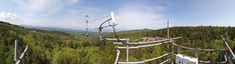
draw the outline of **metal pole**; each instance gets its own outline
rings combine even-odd
[[[128,64],[128,56],[129,52],[128,54],[129,45],[128,47],[129,39],[127,39],[127,44],[126,48],[127,46],[126,53],[127,59],[126,60],[126,64]]]
[[[27,46],[21,55],[19,59],[16,63],[16,64],[20,64],[21,61],[25,55],[28,49],[28,46]]]
[[[168,18],[167,25],[167,37],[169,41],[169,20]],[[169,49],[169,42],[167,45],[167,52],[169,53],[168,47]],[[167,54],[167,60],[169,56]],[[167,64],[169,64],[169,61],[167,61]]]
[[[167,45],[167,50],[168,56],[167,54],[167,59],[168,61],[169,55],[169,42]],[[169,61],[168,62],[167,60],[167,64],[169,64]]]
[[[117,46],[115,47],[117,51],[117,56],[114,64],[118,64],[118,63],[120,52],[118,48],[119,47],[117,43]]]
[[[168,18],[167,25],[167,38],[169,39],[170,38],[169,35],[169,20]]]
[[[100,41],[102,41],[103,40],[102,35],[102,28],[99,28],[100,36]]]
[[[178,44],[177,49],[177,54],[181,54],[181,48]]]
[[[228,51],[224,52],[226,53],[226,56],[228,56]],[[226,43],[225,45],[225,49],[227,49]],[[221,34],[221,36],[222,36],[222,35]],[[225,36],[226,38],[226,35]],[[223,38],[222,37],[222,39],[223,39]]]
[[[88,15],[86,15],[87,20],[86,21],[86,35],[88,38],[89,33],[88,35]]]
[[[220,64],[222,64],[221,61],[222,61],[221,56],[221,43],[220,46]]]
[[[195,50],[195,57],[199,58],[198,57],[198,48],[195,48],[194,52]]]
[[[18,53],[18,40],[15,40],[15,52],[14,61],[16,62],[17,61]]]
[[[167,51],[167,61],[168,60],[169,54],[169,49],[167,48],[169,48],[168,44],[166,45]],[[166,64],[169,64],[169,61],[166,62],[168,63]],[[162,43],[163,44],[164,44],[163,40]]]
[[[226,42],[227,38],[226,37],[226,41],[221,34],[221,36],[223,40],[226,45],[227,49],[231,54],[234,60],[235,58],[235,56],[233,52],[227,42],[227,40]]]
[[[118,64],[119,54],[120,56],[120,52],[117,48],[117,56],[114,64]]]
[[[172,49],[171,53],[172,59],[171,57],[172,61],[172,64],[173,64],[173,45],[174,41],[170,44],[172,45]]]

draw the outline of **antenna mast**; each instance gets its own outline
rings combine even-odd
[[[168,41],[170,39],[169,34],[169,19],[168,17],[167,24],[167,35]],[[169,53],[169,42],[167,45],[167,53]],[[167,54],[167,60],[169,56]],[[170,64],[168,60],[167,63],[168,64]]]
[[[86,19],[87,17],[86,22],[86,35],[88,38],[89,33],[88,35],[88,15],[86,15]]]
[[[169,35],[169,19],[168,17],[167,24],[167,38],[169,39],[170,38]]]

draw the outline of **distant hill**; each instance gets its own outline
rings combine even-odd
[[[117,33],[132,33],[145,32],[153,31],[150,29],[138,29],[134,30],[130,30],[124,31],[120,31]]]
[[[49,31],[60,31],[70,33],[85,33],[84,29],[83,31],[82,29],[84,28],[76,29],[65,28],[53,27],[46,27],[36,26],[24,25],[20,25],[23,27],[28,28],[37,29]]]
[[[85,34],[86,33],[85,28],[74,29],[66,28],[52,27],[47,27],[37,26],[23,25],[19,25],[26,28],[37,29],[48,31],[58,31],[70,33],[74,33]],[[121,34],[128,33],[133,33],[144,32],[153,31],[150,29],[135,29],[137,30],[132,30],[120,31],[116,31]],[[93,28],[88,28],[90,29],[89,32],[91,35],[98,36],[97,33],[98,35],[98,29],[97,31],[91,30]],[[113,30],[112,32],[112,29],[103,29],[105,30],[102,31],[106,31],[102,33],[106,34],[112,34]]]

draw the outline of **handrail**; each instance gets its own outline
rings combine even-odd
[[[199,60],[199,62],[206,63],[215,63],[219,64],[220,62],[213,62],[207,61]],[[223,64],[227,62],[228,61],[222,61],[221,63],[223,63]]]
[[[150,44],[161,42],[166,41],[173,40],[181,38],[182,37],[175,37],[177,38],[166,39],[154,41],[147,42],[143,42],[133,43],[126,43],[124,44],[133,45],[137,45]],[[123,44],[125,43],[118,42],[114,42],[114,44]]]
[[[219,50],[225,51],[227,49],[197,49],[200,51],[209,51],[207,52],[212,51],[221,51]],[[172,43],[172,45],[176,46],[180,46],[182,48],[191,50],[195,50],[195,48],[186,47],[184,46]]]
[[[157,43],[155,44],[151,44],[143,45],[132,47],[127,47],[130,49],[140,48],[144,47],[148,47],[155,46],[163,44],[164,43]],[[118,47],[118,49],[126,49],[126,47]],[[163,42],[166,43],[170,43],[168,42]]]
[[[164,54],[164,55],[153,58],[142,61],[136,62],[128,62],[128,63],[135,64],[139,63],[143,63],[154,60],[161,58],[169,54],[168,53]],[[126,62],[119,62],[117,63],[123,64],[127,63]]]
[[[114,64],[118,64],[116,63],[121,64],[128,64],[129,63],[133,64],[134,62],[134,64],[139,63],[143,63],[154,60],[161,58],[165,56],[169,56],[168,55],[172,53],[170,52],[171,53],[167,53],[161,56],[149,59],[143,60],[144,61],[132,62],[128,62],[128,49],[134,49],[138,48],[147,47],[155,46],[171,42],[174,42],[171,40],[182,38],[180,37],[175,37],[177,38],[166,39],[154,41],[146,42],[131,43],[128,43],[129,38],[128,40],[128,38],[126,39],[120,39],[118,40],[126,40],[127,42],[127,43],[119,42],[115,42],[113,43],[117,45],[117,47],[116,46],[117,52],[117,56],[115,61]],[[126,49],[127,51],[127,61],[125,62],[118,62],[120,51],[118,49]],[[105,40],[109,40],[113,41],[117,40],[119,39],[108,38],[105,38]],[[126,45],[126,47],[119,47],[118,45],[121,44]],[[128,45],[140,45],[138,46],[128,47],[130,46]],[[163,62],[161,63],[164,63],[172,59],[168,59]]]
[[[172,59],[168,59],[164,61],[158,64],[164,64],[166,62],[171,60]]]
[[[105,38],[105,40],[113,41],[117,41],[117,39],[115,38]],[[118,39],[124,41],[129,40],[128,38],[127,38],[121,38],[123,39]]]

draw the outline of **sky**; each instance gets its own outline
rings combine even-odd
[[[155,29],[166,28],[167,24],[166,23],[169,18],[171,27],[176,26],[202,26],[200,25],[207,26],[235,26],[235,0],[0,0],[0,21],[3,21],[18,25],[27,25],[36,26],[51,27],[70,28],[74,29],[85,28],[86,24],[85,22],[87,18],[84,16],[88,15],[88,20],[94,19],[108,15],[112,12],[114,12],[115,21],[118,25],[117,24],[117,28],[122,29],[128,29],[126,30],[133,29]],[[102,22],[108,18],[104,18],[89,24],[89,28],[97,28],[100,24]]]

